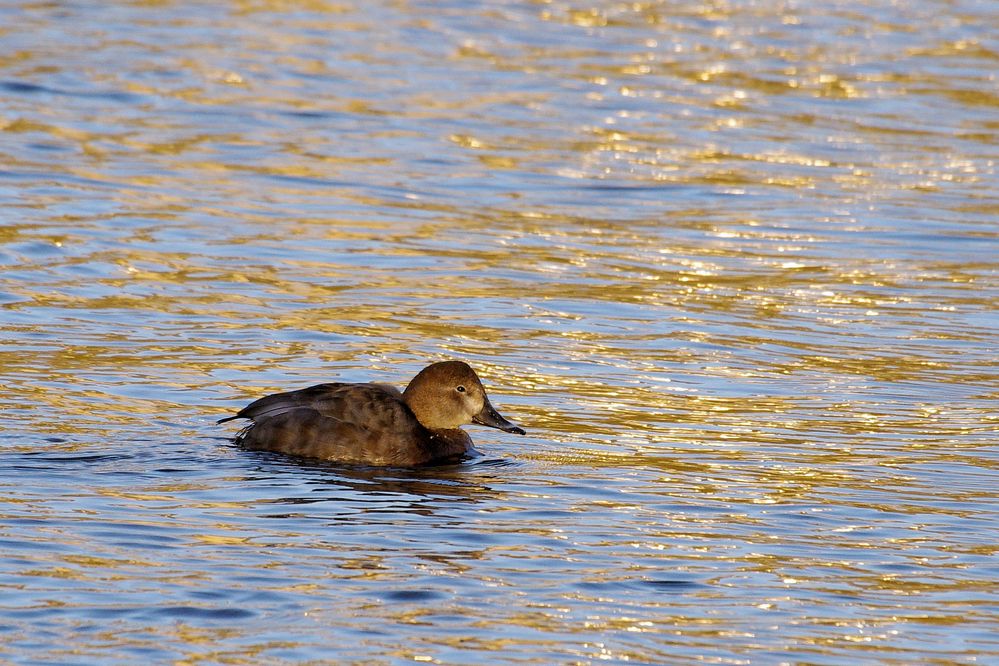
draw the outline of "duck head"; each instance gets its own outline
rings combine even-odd
[[[474,423],[518,434],[525,434],[524,430],[509,422],[491,405],[479,378],[468,364],[460,361],[447,361],[432,364],[423,369],[407,386],[403,398],[421,424],[430,429],[453,429],[463,425]]]

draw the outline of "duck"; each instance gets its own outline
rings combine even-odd
[[[493,407],[479,378],[471,366],[462,361],[452,360],[432,363],[419,372],[401,392],[393,386],[379,383],[325,383],[297,390],[269,395],[252,402],[234,415],[218,420],[218,425],[237,419],[248,419],[252,422],[237,433],[233,442],[247,449],[273,451],[297,456],[350,464],[409,467],[452,462],[476,454],[471,438],[460,426],[477,424],[520,435],[526,431],[507,420]]]

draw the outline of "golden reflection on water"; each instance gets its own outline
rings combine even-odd
[[[0,226],[0,382],[6,399],[1,534],[3,613],[20,647],[0,654],[16,659],[39,621],[53,628],[46,660],[92,659],[114,653],[179,663],[306,661],[329,657],[329,632],[344,634],[343,658],[459,663],[495,650],[532,664],[565,653],[580,661],[686,662],[803,659],[989,660],[996,650],[980,638],[993,597],[980,559],[991,556],[996,384],[995,96],[989,76],[997,57],[975,25],[990,25],[982,8],[868,6],[541,2],[463,7],[262,1],[196,7],[160,1],[113,5],[99,25],[77,8],[10,5],[0,9],[0,185],[7,217]],[[400,478],[260,457],[229,448],[215,418],[267,392],[339,379],[403,384],[430,359],[470,359],[502,412],[529,430],[524,439],[473,429],[488,462]],[[946,655],[938,647],[957,630],[961,647]]]

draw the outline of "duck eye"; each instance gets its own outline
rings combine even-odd
[[[464,393],[466,390],[466,388],[464,386],[460,385],[456,387],[456,391],[460,393]]]

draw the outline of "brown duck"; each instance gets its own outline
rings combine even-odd
[[[239,418],[249,418],[253,422],[237,434],[235,442],[251,449],[276,451],[294,455],[358,464],[409,466],[454,460],[473,450],[471,438],[459,426],[474,423],[524,435],[524,430],[509,422],[493,408],[477,375],[468,364],[458,361],[433,363],[421,370],[402,393],[388,385],[365,383],[326,383],[295,391],[273,394],[254,401],[235,415],[217,421],[222,423]]]

